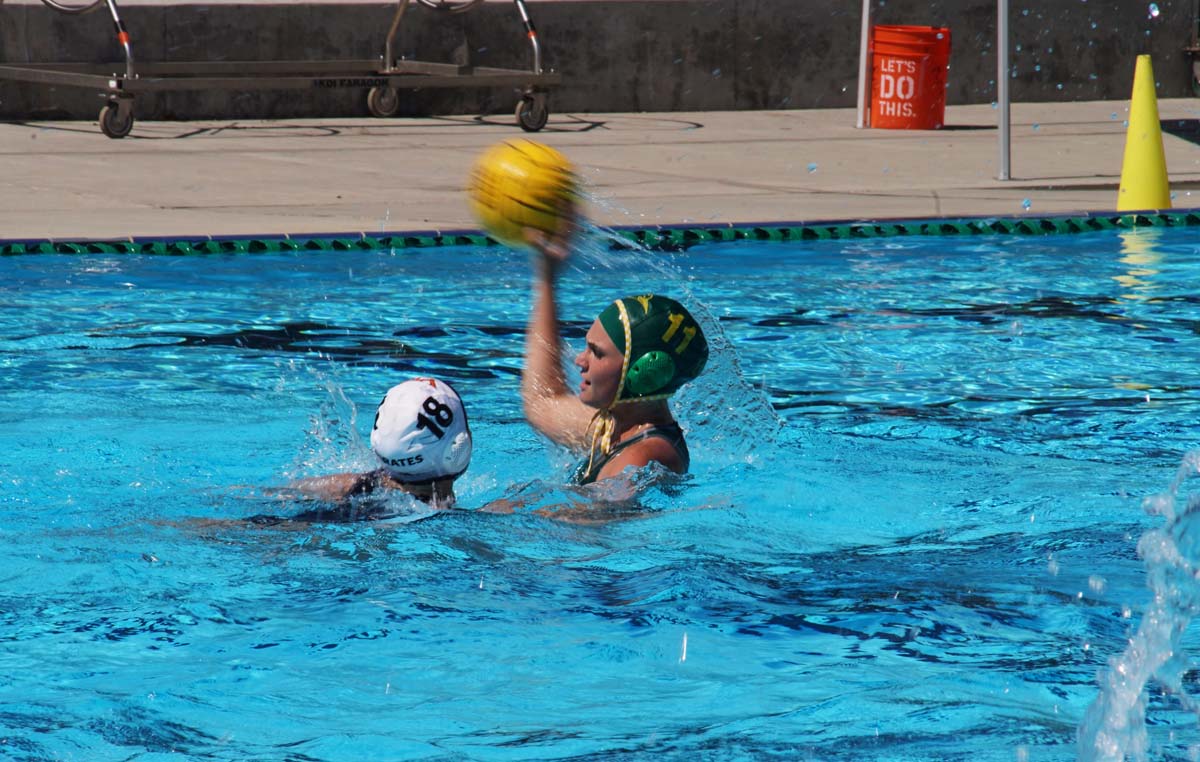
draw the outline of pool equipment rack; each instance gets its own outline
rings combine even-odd
[[[131,38],[124,25],[115,0],[91,0],[89,5],[71,7],[52,0],[41,0],[46,5],[65,14],[83,14],[97,9],[102,2],[108,7],[124,57],[123,71],[112,71],[119,64],[42,63],[0,64],[0,79],[97,89],[107,101],[99,113],[99,129],[110,138],[122,138],[130,134],[134,124],[133,105],[136,94],[180,90],[271,90],[367,88],[366,105],[371,115],[383,118],[394,116],[400,107],[399,89],[514,87],[521,92],[515,115],[520,128],[531,133],[541,130],[549,120],[548,89],[561,83],[561,75],[543,69],[541,45],[524,0],[514,0],[532,49],[533,63],[531,71],[396,59],[393,45],[410,0],[398,0],[380,60],[256,61],[198,61],[135,63]],[[472,9],[484,0],[417,0],[422,5],[440,11],[458,13]]]

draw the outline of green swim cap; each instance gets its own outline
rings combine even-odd
[[[639,399],[667,397],[702,372],[708,357],[708,345],[701,328],[689,312],[677,300],[652,294],[619,298],[603,311],[597,319],[624,357],[624,372],[614,403]]]

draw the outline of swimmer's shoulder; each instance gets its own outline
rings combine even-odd
[[[676,424],[654,427],[623,447],[606,462],[597,475],[597,480],[616,476],[629,467],[642,468],[652,463],[657,463],[677,474],[687,473],[690,463],[682,433]]]

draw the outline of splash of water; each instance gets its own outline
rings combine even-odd
[[[597,269],[624,267],[653,271],[645,274],[669,283],[672,296],[681,300],[693,314],[708,341],[710,354],[704,373],[696,380],[684,386],[674,397],[672,408],[686,431],[703,431],[705,439],[711,443],[721,442],[720,451],[730,453],[750,453],[775,440],[783,426],[783,421],[771,404],[765,390],[747,379],[740,365],[736,349],[726,336],[717,316],[695,296],[686,276],[672,259],[631,243],[611,230],[593,229],[590,242],[580,245],[579,253],[585,265]],[[621,244],[615,251],[611,246]]]
[[[1187,479],[1200,471],[1200,450],[1188,452],[1167,491],[1144,499],[1143,508],[1151,515],[1162,515],[1166,521],[1162,527],[1146,531],[1137,545],[1147,569],[1147,581],[1154,595],[1134,637],[1120,656],[1113,657],[1100,677],[1100,693],[1089,708],[1077,734],[1078,759],[1085,762],[1121,762],[1128,758],[1146,761],[1149,743],[1146,728],[1146,685],[1152,680],[1162,685],[1186,709],[1200,716],[1200,703],[1186,692],[1181,682],[1190,665],[1180,643],[1190,622],[1200,610],[1200,495],[1180,495]]]
[[[308,366],[294,367],[280,377],[281,392],[301,386],[324,388],[325,396],[316,412],[310,415],[305,438],[290,468],[285,469],[283,477],[292,479],[341,471],[368,471],[376,462],[368,442],[358,431],[358,408],[346,391],[334,365],[328,364],[314,367]]]

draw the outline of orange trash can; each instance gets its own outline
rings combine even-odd
[[[872,91],[870,127],[890,129],[940,129],[944,123],[946,83],[950,52],[950,32],[949,28],[921,26],[877,25],[871,29]]]

